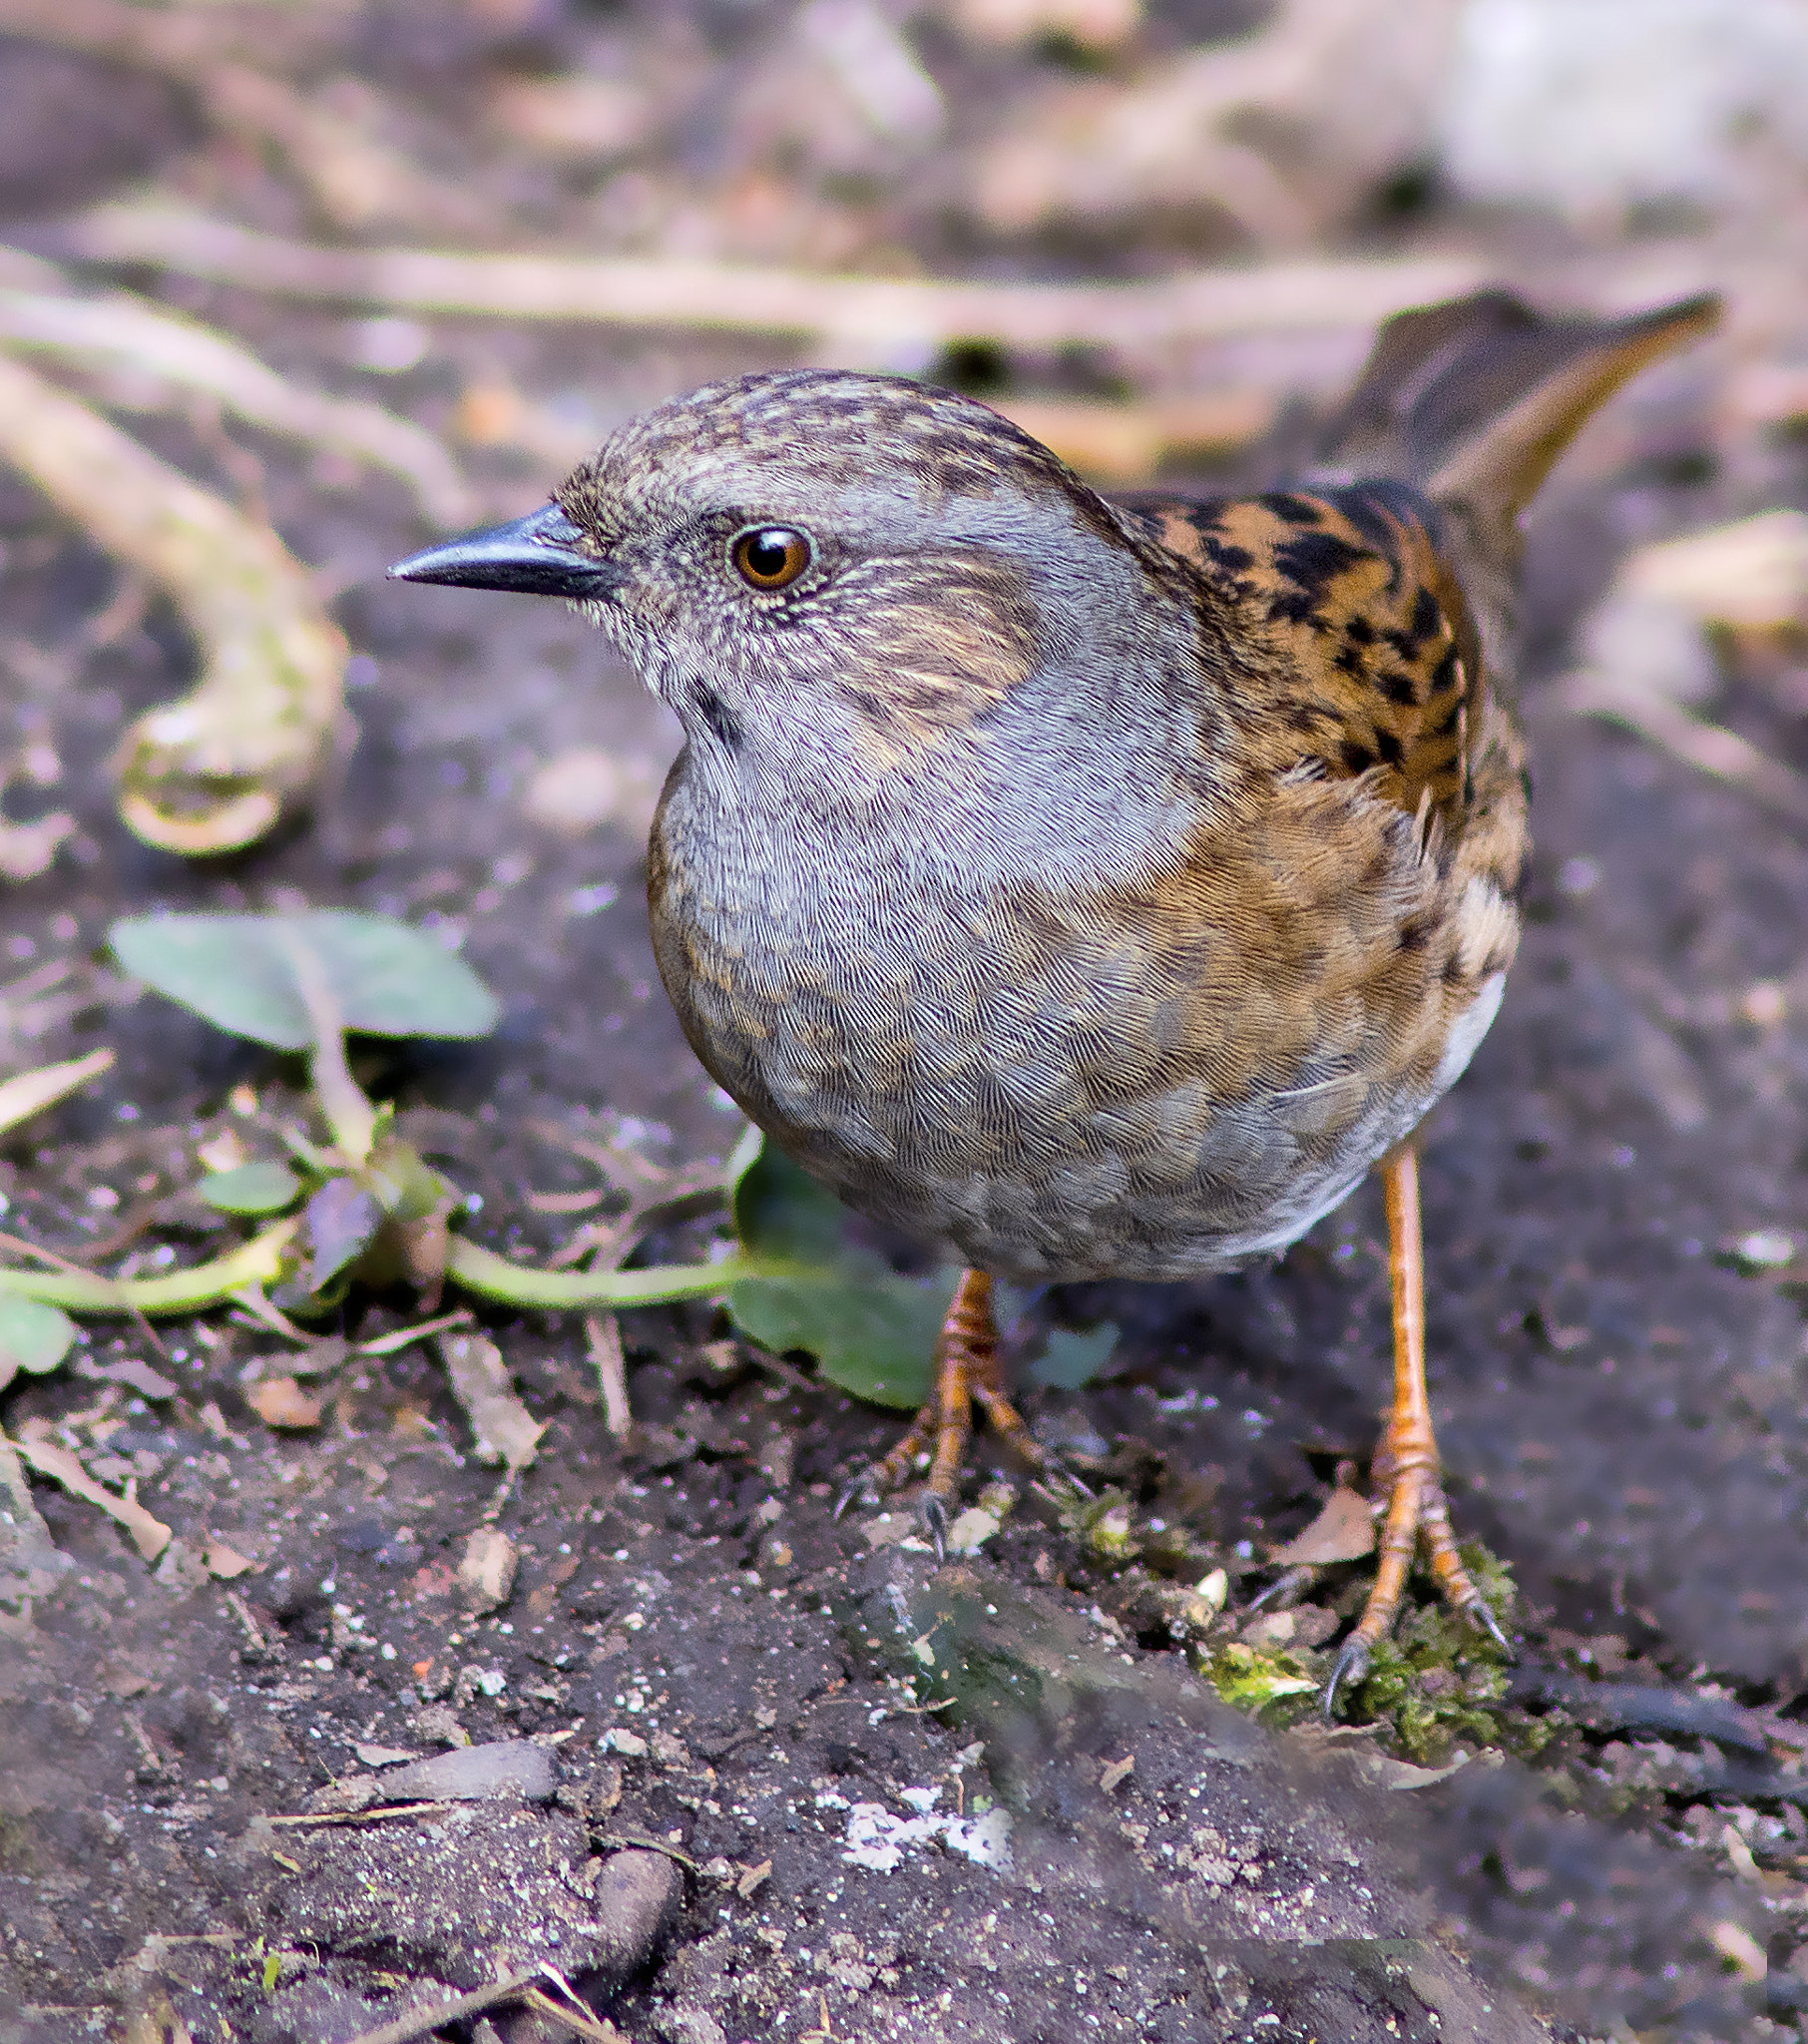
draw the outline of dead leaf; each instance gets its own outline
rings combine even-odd
[[[497,1345],[477,1335],[460,1334],[443,1337],[440,1342],[454,1394],[470,1419],[479,1459],[490,1464],[505,1463],[512,1473],[531,1465],[536,1457],[538,1441],[546,1428],[534,1420],[513,1392],[512,1381]]]
[[[483,1527],[471,1532],[457,1571],[458,1590],[467,1608],[478,1614],[495,1610],[506,1604],[514,1587],[519,1558],[515,1544],[498,1529]]]
[[[112,1363],[99,1363],[88,1357],[79,1357],[74,1365],[74,1373],[84,1379],[123,1383],[150,1400],[163,1401],[175,1396],[179,1386],[141,1359],[128,1357]]]
[[[1269,1557],[1278,1566],[1315,1566],[1355,1560],[1373,1552],[1375,1544],[1374,1520],[1366,1499],[1353,1489],[1339,1483],[1313,1522]]]
[[[324,1400],[304,1392],[294,1375],[284,1375],[263,1380],[249,1386],[244,1391],[245,1400],[265,1423],[273,1428],[299,1430],[311,1428],[319,1423],[324,1407]]]
[[[1431,1769],[1404,1762],[1383,1754],[1364,1752],[1356,1756],[1356,1767],[1373,1786],[1387,1791],[1410,1791],[1430,1787],[1447,1780],[1469,1764],[1469,1756],[1461,1754],[1447,1766]]]
[[[204,1549],[204,1560],[209,1573],[220,1580],[231,1580],[253,1569],[255,1564],[224,1541],[216,1538],[208,1541]]]
[[[16,1444],[20,1455],[39,1473],[53,1479],[76,1496],[106,1512],[127,1529],[144,1560],[154,1562],[173,1538],[173,1529],[157,1520],[130,1495],[122,1498],[92,1480],[74,1453],[53,1443],[41,1422],[29,1424]]]

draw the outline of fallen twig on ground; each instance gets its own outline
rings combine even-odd
[[[1038,349],[1080,343],[1131,346],[1259,331],[1367,326],[1408,306],[1473,288],[1489,273],[1473,256],[1298,261],[1179,275],[1151,282],[1069,285],[849,276],[691,260],[337,248],[280,241],[205,215],[155,204],[103,207],[59,226],[53,240],[61,256],[104,262],[142,262],[274,295],[454,314],[775,333],[807,339],[867,360],[977,337]]]
[[[273,534],[175,470],[66,391],[0,354],[0,457],[20,469],[102,546],[168,591],[205,647],[204,676],[190,696],[141,717],[129,730],[118,756],[122,817],[138,835],[161,848],[188,853],[214,853],[250,843],[308,797],[343,727],[345,641],[316,601],[307,574]]]
[[[404,479],[429,520],[448,527],[469,522],[478,515],[473,494],[445,449],[429,432],[375,404],[339,398],[294,386],[239,343],[192,319],[153,308],[122,293],[100,298],[0,287],[0,346],[49,351],[58,355],[124,367],[135,383],[150,379],[210,396],[247,423],[393,473]],[[112,400],[142,410],[162,397],[140,398],[129,385]]]
[[[109,1491],[90,1477],[73,1451],[59,1446],[29,1425],[14,1443],[20,1456],[39,1474],[52,1478],[72,1494],[102,1510],[126,1528],[145,1561],[156,1561],[173,1538],[173,1528],[158,1520],[130,1495],[123,1497]]]

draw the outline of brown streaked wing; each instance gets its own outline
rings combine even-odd
[[[1239,720],[1252,764],[1278,773],[1307,761],[1335,779],[1366,775],[1375,790],[1410,814],[1439,818],[1447,843],[1459,837],[1471,798],[1469,776],[1484,685],[1479,633],[1453,573],[1438,551],[1436,509],[1408,485],[1372,482],[1323,492],[1287,491],[1205,502],[1143,498],[1126,507],[1134,524],[1183,562],[1219,605],[1234,604],[1234,635],[1247,635],[1251,655],[1239,662],[1227,708]]]

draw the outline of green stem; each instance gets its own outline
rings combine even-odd
[[[343,1023],[326,974],[316,954],[296,932],[276,926],[314,1035],[309,1055],[310,1081],[321,1109],[333,1133],[336,1146],[354,1168],[369,1160],[378,1113],[354,1078],[346,1060]]]
[[[269,1281],[281,1275],[282,1254],[299,1225],[299,1217],[291,1217],[276,1224],[226,1256],[207,1264],[152,1278],[112,1279],[93,1274],[0,1268],[0,1291],[79,1312],[170,1314],[190,1311],[219,1302],[244,1285]]]
[[[721,1293],[744,1278],[783,1276],[789,1268],[767,1259],[731,1256],[716,1264],[664,1267],[636,1271],[548,1272],[526,1268],[456,1235],[450,1241],[446,1267],[447,1275],[477,1295],[520,1306],[553,1309],[584,1307],[631,1307]]]

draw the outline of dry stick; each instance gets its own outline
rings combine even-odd
[[[173,1528],[159,1521],[132,1496],[122,1498],[108,1491],[89,1476],[74,1452],[24,1433],[14,1444],[19,1455],[42,1475],[52,1478],[73,1495],[101,1509],[127,1529],[144,1560],[155,1562],[173,1537]]]
[[[422,428],[371,403],[339,398],[293,385],[245,347],[209,327],[120,293],[98,298],[5,287],[4,249],[0,249],[0,344],[126,367],[134,375],[204,393],[250,424],[400,475],[430,520],[451,527],[475,518],[475,496],[440,442]],[[148,408],[130,395],[117,399],[131,409]]]
[[[142,837],[164,849],[193,853],[235,849],[264,834],[285,810],[303,802],[326,765],[344,721],[342,683],[348,652],[342,635],[325,615],[306,572],[275,536],[165,463],[66,391],[0,354],[0,458],[21,471],[102,547],[162,586],[176,600],[206,651],[205,675],[190,696],[141,717],[127,733],[119,758],[122,818]]]
[[[435,2007],[416,2010],[385,2025],[362,2033],[351,2044],[408,2044],[450,2024],[498,2006],[522,1999],[541,1976],[537,1969],[470,1992]]]
[[[594,1313],[586,1316],[585,1325],[589,1353],[597,1367],[609,1432],[619,1441],[628,1439],[635,1429],[626,1378],[625,1355],[618,1317],[612,1313]]]
[[[400,1804],[384,1804],[377,1807],[354,1811],[277,1814],[264,1820],[273,1827],[340,1827],[361,1825],[401,1817],[409,1817],[442,1812],[455,1806],[452,1802],[444,1800],[427,1800]]]
[[[103,207],[62,225],[54,236],[57,255],[108,262],[141,262],[279,296],[369,304],[424,312],[758,332],[831,340],[871,354],[983,336],[1032,349],[1082,342],[1130,346],[1265,331],[1367,326],[1410,306],[1476,287],[1488,272],[1473,256],[1300,262],[1185,274],[1140,284],[1028,284],[822,275],[794,270],[678,259],[445,253],[397,248],[356,250],[286,242],[193,212],[153,205]]]

